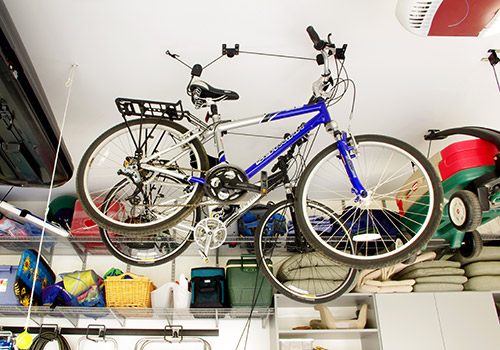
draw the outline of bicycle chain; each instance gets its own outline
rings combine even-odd
[[[185,168],[177,166],[171,165],[166,165],[160,162],[152,162],[152,165],[164,167],[176,170],[182,170],[187,171],[201,173],[199,174],[203,175],[208,171],[206,170],[200,170],[192,168]]]
[[[225,205],[237,203],[238,202],[226,202],[220,201],[222,202],[212,202],[192,204],[136,204],[135,207],[193,207],[193,208],[205,206]],[[161,162],[152,162],[151,164],[155,166],[162,166],[169,169],[179,170],[182,171],[182,170],[192,172],[196,172],[201,174],[199,175],[204,175],[209,171],[205,170],[202,170],[190,168],[185,168],[177,166],[169,165],[162,164]]]
[[[222,205],[233,204],[237,202],[220,202],[199,203],[197,204],[175,204],[177,205],[171,204],[156,205],[152,204],[141,204],[141,206],[145,206],[168,207],[198,207],[205,206]],[[183,170],[187,171],[200,173],[200,175],[204,175],[211,169],[207,170],[201,170],[190,168],[185,168],[177,166],[169,166],[171,165],[166,166],[165,164],[161,164],[161,162],[153,162],[152,165],[157,166],[162,166],[167,167],[171,169],[178,170]]]

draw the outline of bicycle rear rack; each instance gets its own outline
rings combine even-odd
[[[173,121],[178,121],[185,118],[190,123],[205,130],[207,128],[207,124],[202,121],[188,111],[183,109],[181,101],[180,99],[177,103],[154,101],[122,98],[118,98],[114,101],[125,122],[127,122],[127,117],[137,116],[142,118],[146,117],[163,118]]]
[[[189,112],[183,110],[181,101],[180,100],[176,103],[144,100],[120,98],[116,98],[115,102],[119,111],[122,115],[124,119],[131,116],[150,117],[157,117],[166,118],[172,120],[179,120],[189,116]]]

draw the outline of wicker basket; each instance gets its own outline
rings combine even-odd
[[[127,273],[120,275],[107,277],[104,281],[105,285],[106,303],[107,307],[121,307],[144,308],[151,308],[151,292],[156,288],[152,281],[150,281],[148,277],[136,275],[131,273]]]

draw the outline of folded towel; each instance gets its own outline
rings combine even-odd
[[[413,288],[411,285],[391,286],[385,286],[381,287],[366,285],[361,285],[363,286],[356,287],[355,290],[356,292],[365,293],[409,293],[411,292]]]
[[[365,283],[366,281],[371,280],[380,280],[382,276],[382,269],[379,269],[375,270],[361,270],[358,274],[358,280],[357,285],[359,286]]]
[[[479,276],[473,277],[468,279],[468,280],[464,285],[465,290],[476,291],[487,291],[500,290],[500,276]]]
[[[413,291],[416,292],[426,292],[447,291],[460,291],[464,290],[464,286],[462,284],[448,283],[416,283],[413,287]]]
[[[435,276],[419,277],[415,278],[417,284],[418,283],[447,283],[464,284],[468,280],[466,276],[458,275],[447,275],[445,276]]]
[[[450,267],[451,268],[460,268],[460,263],[456,261],[440,260],[432,260],[430,261],[425,261],[417,263],[407,267],[398,273],[393,276],[394,279],[401,279],[401,276],[418,269],[423,269],[423,268],[427,269],[436,268],[438,269]]]
[[[407,279],[409,280],[402,280],[398,281],[392,280],[383,281],[369,280],[365,282],[365,285],[369,286],[384,287],[389,287],[406,286],[410,286],[415,285],[416,281],[412,279]]]
[[[439,268],[434,267],[430,268],[424,268],[416,269],[407,273],[398,274],[397,279],[413,279],[419,277],[435,276],[458,275],[464,275],[465,271],[463,269],[452,267],[445,267]]]
[[[363,270],[358,273],[358,279],[357,286],[361,286],[368,280],[380,280],[385,281],[390,279],[397,273],[408,267],[421,262],[433,260],[436,256],[436,252],[423,252],[417,256],[415,261],[411,264],[407,264],[399,263],[392,266],[374,270]]]
[[[500,276],[500,261],[481,261],[477,262],[471,263],[464,266],[465,274],[469,277],[483,276],[492,275],[496,275]]]

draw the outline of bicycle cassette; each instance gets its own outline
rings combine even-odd
[[[248,186],[248,178],[245,172],[237,167],[225,164],[219,164],[208,171],[204,188],[206,193],[209,197],[218,201],[227,202],[231,202],[237,200],[248,191],[243,187]]]

